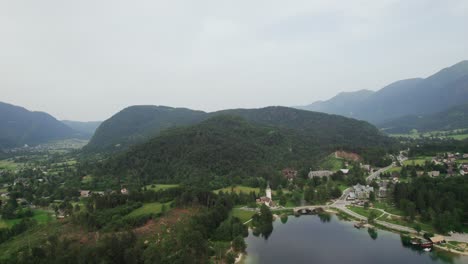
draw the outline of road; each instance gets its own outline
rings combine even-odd
[[[386,167],[380,169],[371,174],[366,178],[366,182],[369,184],[370,183],[375,179],[379,177],[382,172],[384,172],[389,169],[395,166],[393,163],[392,164]]]

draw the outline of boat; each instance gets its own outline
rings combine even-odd
[[[421,247],[425,249],[428,248],[432,248],[433,244],[432,242],[428,241],[424,242],[423,241],[420,245]]]
[[[429,248],[424,248],[423,250],[426,252],[429,252],[433,249]]]

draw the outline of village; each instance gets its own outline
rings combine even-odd
[[[410,158],[406,156],[407,152],[402,151],[389,166],[382,168],[374,168],[367,164],[363,164],[353,160],[343,162],[344,168],[336,170],[310,170],[307,176],[309,180],[327,182],[337,178],[336,174],[343,177],[339,179],[345,179],[355,165],[364,171],[365,182],[343,187],[341,196],[337,199],[331,199],[322,204],[310,203],[303,199],[299,205],[293,207],[282,206],[277,202],[269,184],[266,189],[266,195],[257,199],[257,205],[266,204],[273,212],[292,208],[294,212],[300,214],[309,214],[323,210],[336,213],[344,213],[356,220],[355,228],[371,228],[378,227],[408,234],[408,245],[429,252],[434,246],[440,248],[463,254],[468,254],[468,235],[450,231],[446,236],[434,233],[434,230],[427,225],[416,221],[409,221],[402,211],[394,206],[392,194],[396,184],[403,182],[408,182],[416,178],[425,176],[430,178],[463,176],[468,174],[468,164],[467,160],[468,154],[454,153],[441,153],[433,157],[420,157]],[[297,180],[298,171],[291,168],[282,169],[282,176],[292,185]],[[319,192],[315,188],[314,192]]]

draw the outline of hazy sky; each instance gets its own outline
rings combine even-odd
[[[366,89],[376,90],[393,81],[413,77],[425,77],[443,68],[468,58],[468,0],[421,0],[313,1],[235,0],[147,1],[91,0],[0,0],[0,101],[20,105],[32,110],[46,111],[60,119],[85,120],[103,120],[127,106],[141,104],[180,106],[209,111],[228,108],[257,107],[272,105],[301,105],[329,98],[339,92]]]

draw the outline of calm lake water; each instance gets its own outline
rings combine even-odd
[[[247,264],[256,263],[266,263],[270,264],[283,263],[301,263],[346,264],[357,263],[361,264],[374,263],[384,264],[407,263],[415,264],[424,263],[468,263],[468,257],[462,257],[439,251],[425,252],[408,248],[403,246],[399,235],[387,231],[377,230],[377,238],[372,239],[367,229],[355,229],[352,222],[341,221],[334,214],[326,220],[315,215],[304,215],[299,217],[289,216],[285,225],[278,219],[273,224],[274,229],[267,239],[260,236],[256,237],[250,232],[246,239],[247,247]]]

